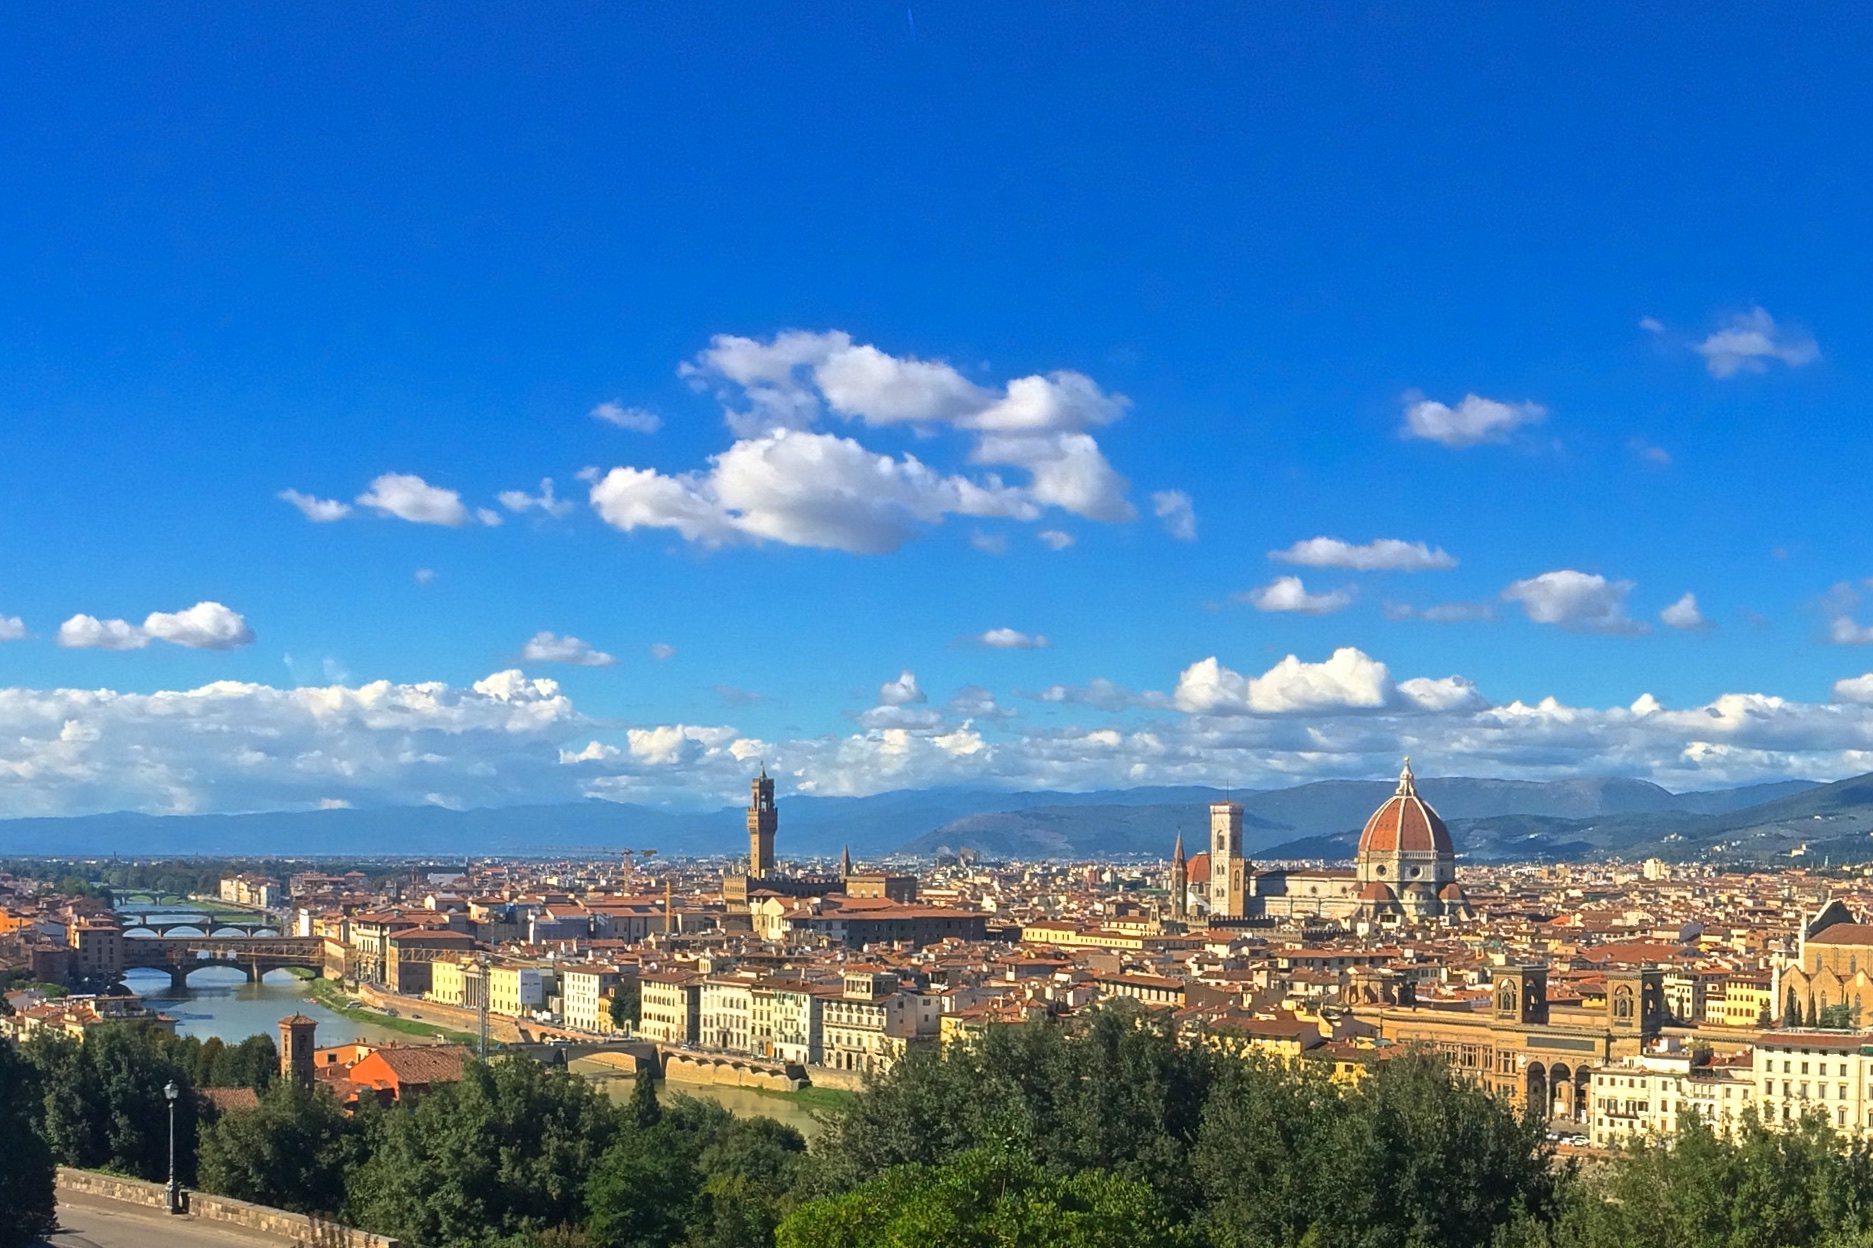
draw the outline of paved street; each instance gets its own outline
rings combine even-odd
[[[165,1214],[159,1210],[122,1202],[61,1193],[58,1210],[62,1230],[40,1242],[53,1248],[242,1248],[249,1245],[282,1248],[291,1240]]]

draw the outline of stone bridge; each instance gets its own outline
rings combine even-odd
[[[268,970],[300,968],[322,975],[323,941],[318,937],[252,936],[185,936],[127,936],[123,943],[125,969],[156,969],[168,972],[174,989],[184,988],[189,973],[207,966],[233,966],[246,972],[250,981],[258,982]]]
[[[189,928],[209,936],[236,935],[249,936],[278,933],[278,924],[266,919],[238,920],[216,918],[206,915],[179,915],[173,914],[151,915],[125,911],[119,914],[128,935],[135,936],[141,929],[163,937],[181,928]]]

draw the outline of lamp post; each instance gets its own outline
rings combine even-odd
[[[163,1089],[168,1104],[169,1116],[169,1175],[166,1189],[167,1209],[170,1214],[178,1214],[182,1212],[179,1186],[176,1175],[175,1160],[175,1111],[180,1089],[172,1079]]]

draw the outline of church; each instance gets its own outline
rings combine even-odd
[[[1455,854],[1446,824],[1416,791],[1415,778],[1407,758],[1394,793],[1372,814],[1362,830],[1353,867],[1254,871],[1243,848],[1243,806],[1228,800],[1210,805],[1210,843],[1204,870],[1192,871],[1179,838],[1172,867],[1173,910],[1186,911],[1193,876],[1207,875],[1207,891],[1197,891],[1211,918],[1307,918],[1388,925],[1436,920],[1453,921],[1470,917],[1471,911],[1456,878]]]

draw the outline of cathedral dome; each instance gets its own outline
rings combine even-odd
[[[1445,857],[1453,856],[1454,852],[1449,833],[1442,819],[1416,794],[1414,778],[1407,759],[1396,792],[1367,821],[1358,845],[1358,852],[1362,859],[1370,855],[1411,854],[1434,854]]]

